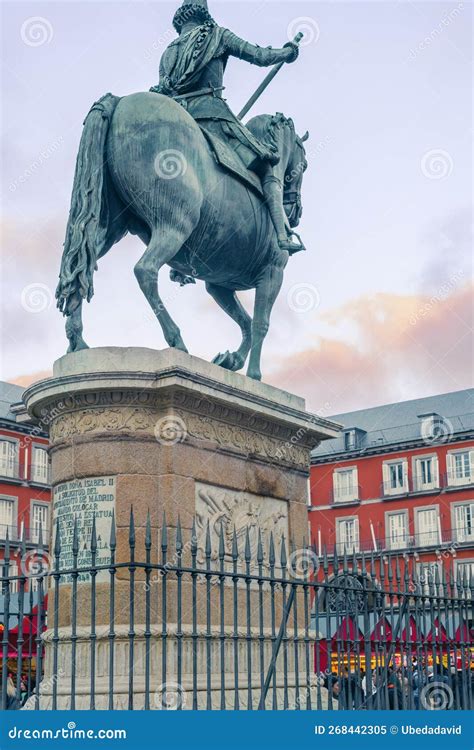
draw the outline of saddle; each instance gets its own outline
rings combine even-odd
[[[217,163],[226,170],[239,179],[248,187],[252,188],[260,198],[264,198],[263,192],[260,180],[256,173],[246,168],[237,154],[224,140],[220,138],[214,133],[208,130],[198,121],[198,124],[210,147],[213,155]]]

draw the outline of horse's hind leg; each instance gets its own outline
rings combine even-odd
[[[152,308],[162,328],[165,339],[169,346],[187,351],[181,336],[180,330],[167,311],[158,292],[158,276],[160,268],[174,257],[188,238],[183,233],[168,227],[153,234],[144,254],[135,266],[134,271],[141,289]]]
[[[283,273],[289,257],[287,251],[280,251],[267,267],[258,282],[256,288],[254,317],[252,323],[252,341],[247,376],[257,380],[261,380],[260,360],[263,342],[268,331],[271,312],[281,287],[283,279]]]
[[[212,283],[206,283],[206,288],[217,303],[239,326],[242,332],[242,342],[238,350],[234,352],[227,352],[218,354],[213,360],[214,363],[226,369],[235,371],[242,368],[248,355],[251,344],[251,318],[241,304],[234,291]]]

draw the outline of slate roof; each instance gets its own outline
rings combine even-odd
[[[420,440],[420,416],[434,413],[440,415],[447,424],[452,435],[474,431],[474,388],[459,391],[370,408],[331,416],[330,419],[343,425],[346,429],[357,428],[366,432],[362,435],[359,448],[364,450]],[[339,438],[325,441],[312,452],[312,457],[316,459],[349,452],[344,448],[344,433]]]
[[[11,410],[12,404],[21,402],[23,393],[26,389],[22,387],[5,381],[0,381],[0,420],[7,421],[16,422],[15,414]]]

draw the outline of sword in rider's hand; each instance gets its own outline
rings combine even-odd
[[[253,105],[276,75],[285,63],[284,61],[275,65],[270,71],[252,96],[238,114],[238,118],[241,119],[246,115]],[[293,39],[294,44],[298,45],[304,35],[301,31]]]

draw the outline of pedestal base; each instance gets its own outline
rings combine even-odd
[[[29,414],[50,431],[53,493],[53,533],[59,520],[61,571],[72,568],[74,518],[79,532],[77,567],[84,569],[91,564],[90,545],[93,517],[98,538],[96,596],[91,598],[91,576],[81,574],[75,603],[70,576],[60,578],[58,624],[65,634],[58,647],[58,674],[54,674],[51,637],[55,624],[52,591],[49,600],[45,679],[40,692],[43,707],[51,705],[52,684],[57,681],[58,707],[70,705],[72,647],[66,631],[72,626],[78,629],[75,690],[77,707],[90,708],[91,627],[98,632],[96,662],[96,706],[107,708],[111,686],[111,662],[107,656],[110,577],[106,571],[111,562],[110,535],[114,523],[116,535],[115,563],[126,564],[130,561],[130,513],[133,506],[135,562],[146,561],[145,529],[148,517],[152,564],[162,559],[161,532],[164,515],[168,526],[175,530],[179,519],[183,535],[189,537],[195,524],[198,568],[206,563],[206,536],[209,532],[210,564],[218,571],[219,543],[223,544],[227,567],[231,561],[234,529],[240,558],[239,570],[243,570],[245,550],[249,553],[255,570],[258,544],[261,537],[267,565],[270,535],[274,539],[278,556],[280,538],[291,539],[298,551],[308,537],[307,490],[311,451],[321,440],[337,436],[339,426],[306,412],[303,399],[171,349],[159,352],[148,349],[89,349],[64,356],[54,364],[54,377],[31,386],[24,395]],[[152,690],[181,676],[186,695],[194,673],[198,682],[198,707],[208,703],[206,650],[211,643],[212,660],[211,703],[220,705],[220,674],[225,674],[226,705],[235,705],[235,671],[231,640],[227,641],[222,663],[218,633],[210,638],[205,628],[219,624],[219,613],[200,605],[195,612],[188,602],[177,615],[177,592],[171,585],[165,616],[159,603],[149,610],[152,636],[147,645],[143,635],[145,593],[135,604],[136,658],[133,665],[133,703],[138,709],[144,702],[146,651],[150,649],[150,683]],[[115,646],[112,688],[116,707],[127,708],[130,674],[129,646],[130,610],[125,604],[115,609]],[[178,623],[183,632],[181,666],[178,670],[178,642],[169,641],[169,666],[164,677],[160,650],[163,616],[170,634]],[[250,678],[242,644],[239,645],[240,704],[244,707]],[[295,671],[288,666],[278,668],[277,693],[286,685],[297,700]],[[251,683],[256,694],[260,685],[258,633],[252,647]],[[118,599],[126,603],[129,568],[118,567],[115,578]],[[194,644],[188,632],[194,617],[202,634]],[[264,642],[266,670],[271,657],[270,642]],[[177,559],[171,541],[167,546],[168,561]],[[226,628],[232,624],[226,590]],[[249,600],[255,606],[257,593],[255,581]],[[189,565],[190,549],[188,544],[181,559]],[[245,627],[245,610],[239,612],[239,627]],[[198,658],[192,669],[193,648],[198,649]],[[298,678],[302,690],[307,682],[306,675]],[[143,570],[136,571],[136,580],[143,581]],[[264,628],[271,625],[265,614]]]

